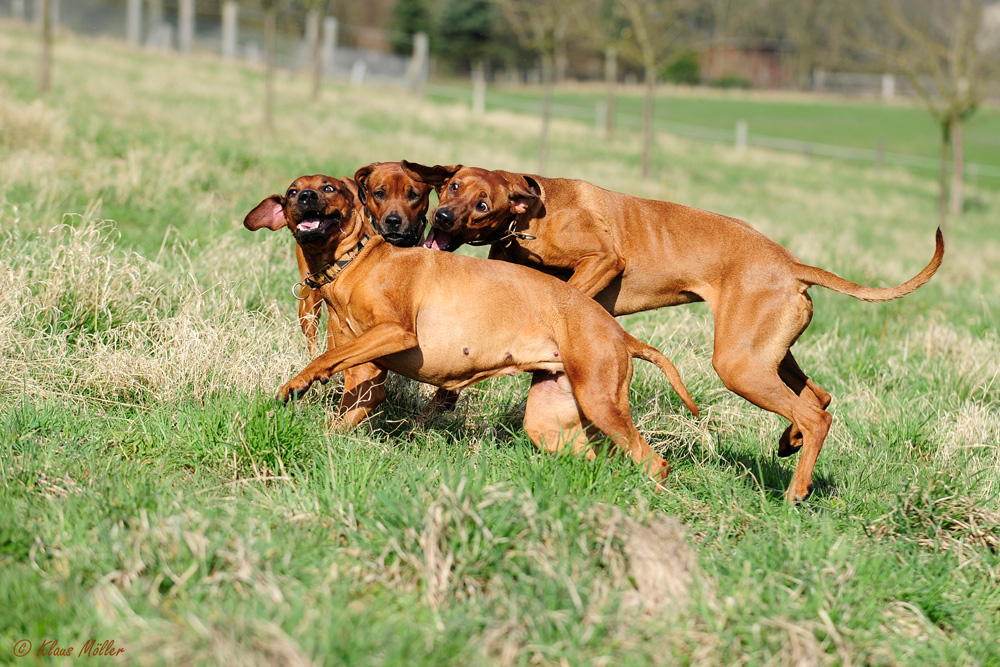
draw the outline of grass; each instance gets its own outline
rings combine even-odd
[[[728,133],[729,141],[734,141],[737,121],[746,121],[750,135],[868,150],[874,152],[880,141],[884,151],[935,159],[940,155],[940,129],[918,100],[881,104],[865,101],[848,101],[821,96],[784,96],[752,91],[714,91],[663,86],[657,97],[654,109],[656,122],[667,128],[688,126]],[[1000,112],[990,106],[978,110],[965,124],[965,154],[967,162],[1000,167]],[[602,87],[579,85],[554,93],[555,114],[574,111],[592,124],[596,106],[605,103],[606,93]],[[637,134],[642,116],[643,93],[634,86],[621,86],[616,97],[616,131],[627,134]],[[539,88],[495,86],[487,91],[486,102],[487,108],[540,108]],[[457,91],[450,87],[437,93],[436,98],[442,101],[452,99]],[[471,100],[471,89],[463,99]],[[997,180],[990,178],[986,182],[995,184]]]
[[[1000,245],[995,226],[1000,192],[974,184],[966,214],[949,225],[946,263],[930,284],[900,302],[873,306],[815,288],[816,319],[795,350],[801,365],[834,396],[834,426],[816,471],[817,492],[799,509],[781,502],[795,462],[774,455],[783,422],[725,391],[711,369],[711,317],[701,304],[630,316],[622,324],[674,358],[704,415],[693,420],[649,365],[638,365],[631,398],[639,429],[674,466],[667,489],[657,494],[627,460],[602,457],[595,462],[539,455],[521,431],[526,379],[496,380],[466,391],[456,412],[423,426],[416,418],[430,390],[395,377],[387,404],[369,423],[349,433],[328,429],[337,391],[316,392],[292,408],[274,405],[272,394],[307,359],[288,287],[297,279],[288,236],[249,233],[239,224],[249,208],[302,173],[348,174],[371,161],[401,159],[533,170],[537,120],[500,112],[475,120],[465,108],[412,100],[392,89],[330,89],[312,106],[306,80],[279,80],[276,132],[261,130],[261,73],[207,60],[173,60],[103,42],[58,38],[53,94],[34,99],[37,44],[21,27],[0,24],[0,414],[0,661],[11,661],[18,640],[77,647],[110,639],[136,664],[999,664],[1000,604],[1000,404],[998,320]],[[752,150],[741,157],[717,146],[659,137],[652,180],[638,180],[637,140],[622,133],[607,143],[576,123],[554,124],[550,172],[641,195],[675,200],[745,218],[807,261],[867,284],[899,283],[928,261],[933,245],[935,185],[931,177]]]

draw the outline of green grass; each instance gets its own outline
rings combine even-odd
[[[687,126],[720,131],[734,141],[737,121],[746,121],[751,135],[874,151],[881,141],[884,151],[938,159],[940,148],[940,129],[918,100],[887,105],[865,101],[846,102],[823,97],[777,96],[758,93],[687,90],[665,87],[658,93],[654,108],[656,121],[665,129]],[[977,111],[966,123],[964,144],[967,162],[1000,167],[1000,112],[990,106]],[[596,106],[605,102],[606,92],[596,86],[555,92],[552,104],[575,110],[592,125]],[[642,115],[643,95],[633,87],[622,87],[616,98],[616,128],[618,132],[636,133]],[[540,107],[540,91],[536,88],[514,88],[499,86],[487,90],[486,108]],[[442,101],[452,99],[456,90],[442,88],[435,97]],[[472,99],[469,91],[464,99]]]
[[[308,361],[289,287],[297,278],[288,234],[249,233],[240,224],[249,208],[302,173],[350,174],[370,161],[399,159],[533,171],[537,120],[500,111],[475,120],[464,107],[410,99],[394,89],[329,87],[318,104],[308,104],[308,81],[280,79],[275,134],[261,129],[261,73],[207,60],[175,60],[126,49],[119,44],[58,38],[53,94],[34,100],[37,43],[19,26],[0,24],[0,396],[0,662],[12,662],[18,640],[80,648],[88,639],[113,639],[129,662],[144,664],[830,664],[1000,664],[1000,485],[999,192],[984,180],[971,186],[966,214],[949,224],[945,264],[931,283],[899,302],[875,306],[814,288],[816,317],[795,350],[802,367],[834,396],[834,425],[816,470],[817,491],[797,509],[781,501],[795,463],[774,453],[784,422],[728,393],[711,370],[712,318],[703,304],[623,317],[623,326],[672,356],[704,415],[691,419],[655,368],[639,363],[630,398],[638,427],[674,467],[666,489],[656,494],[635,466],[617,456],[590,462],[538,454],[521,430],[527,379],[495,380],[465,391],[456,412],[422,425],[417,418],[431,390],[393,377],[387,402],[369,423],[348,433],[329,428],[338,390],[317,391],[291,407],[273,403],[275,389]],[[935,215],[934,177],[753,150],[740,157],[724,147],[661,136],[654,155],[654,179],[638,179],[637,138],[624,132],[605,142],[582,124],[557,122],[548,171],[639,195],[675,200],[746,219],[805,260],[865,284],[894,284],[914,274],[931,256]],[[839,129],[815,120],[801,125],[818,140],[836,144]],[[877,113],[850,103],[841,112]]]

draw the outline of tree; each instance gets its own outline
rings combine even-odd
[[[1000,36],[985,20],[987,8],[981,0],[880,0],[870,6],[865,21],[854,22],[853,43],[861,54],[874,56],[876,65],[905,78],[918,95],[940,128],[939,203],[939,220],[944,224],[949,214],[960,214],[963,207],[963,124],[996,88],[1000,73]],[[948,168],[949,157],[953,165],[949,199]]]
[[[470,69],[472,65],[489,57],[493,51],[492,39],[497,25],[497,13],[491,0],[448,0],[442,9],[437,22],[436,39],[432,41],[431,47],[435,52],[454,64],[458,69]]]
[[[424,0],[396,0],[389,26],[393,32],[390,38],[392,51],[400,55],[410,55],[412,48],[413,36],[417,33],[421,32],[429,34],[432,22],[431,15]]]
[[[539,142],[538,167],[539,172],[544,172],[547,160],[548,137],[551,114],[551,99],[554,81],[556,54],[563,48],[570,21],[570,13],[566,11],[564,0],[493,0],[500,8],[510,27],[523,47],[539,54],[541,67],[543,91],[542,106],[542,123]]]
[[[651,152],[654,139],[653,116],[656,85],[659,74],[671,56],[690,38],[693,31],[691,25],[697,6],[696,0],[617,0],[627,23],[621,34],[622,52],[638,63],[643,68],[645,92],[643,110],[642,177],[648,177],[651,171]]]

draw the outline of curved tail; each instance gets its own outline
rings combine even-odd
[[[929,263],[917,275],[900,285],[882,288],[865,287],[849,281],[821,268],[800,264],[795,267],[796,277],[801,281],[810,285],[817,285],[866,301],[888,301],[907,295],[923,285],[933,276],[941,264],[944,253],[944,243],[942,231],[939,226],[936,233],[936,246],[934,254]]]
[[[688,391],[682,381],[679,372],[671,361],[657,349],[638,339],[626,333],[626,343],[628,351],[633,358],[639,358],[657,365],[666,376],[673,389],[681,399],[692,414],[697,417],[700,413]]]

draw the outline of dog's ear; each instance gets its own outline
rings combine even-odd
[[[524,177],[526,188],[516,183],[510,185],[508,197],[511,212],[517,215],[521,215],[526,213],[530,213],[532,217],[542,217],[544,208],[541,198],[541,188],[535,180],[526,176]]]
[[[374,169],[379,163],[373,163],[369,165],[361,168],[355,173],[354,178],[357,188],[357,196],[362,205],[366,205],[367,193],[367,180]]]
[[[438,165],[431,167],[402,160],[400,165],[405,174],[414,180],[429,184],[437,189],[445,183],[461,169],[463,165],[458,165],[446,166]]]
[[[287,222],[285,218],[285,201],[282,196],[275,194],[265,199],[246,215],[243,225],[251,231],[256,231],[264,227],[274,231],[286,226]]]

